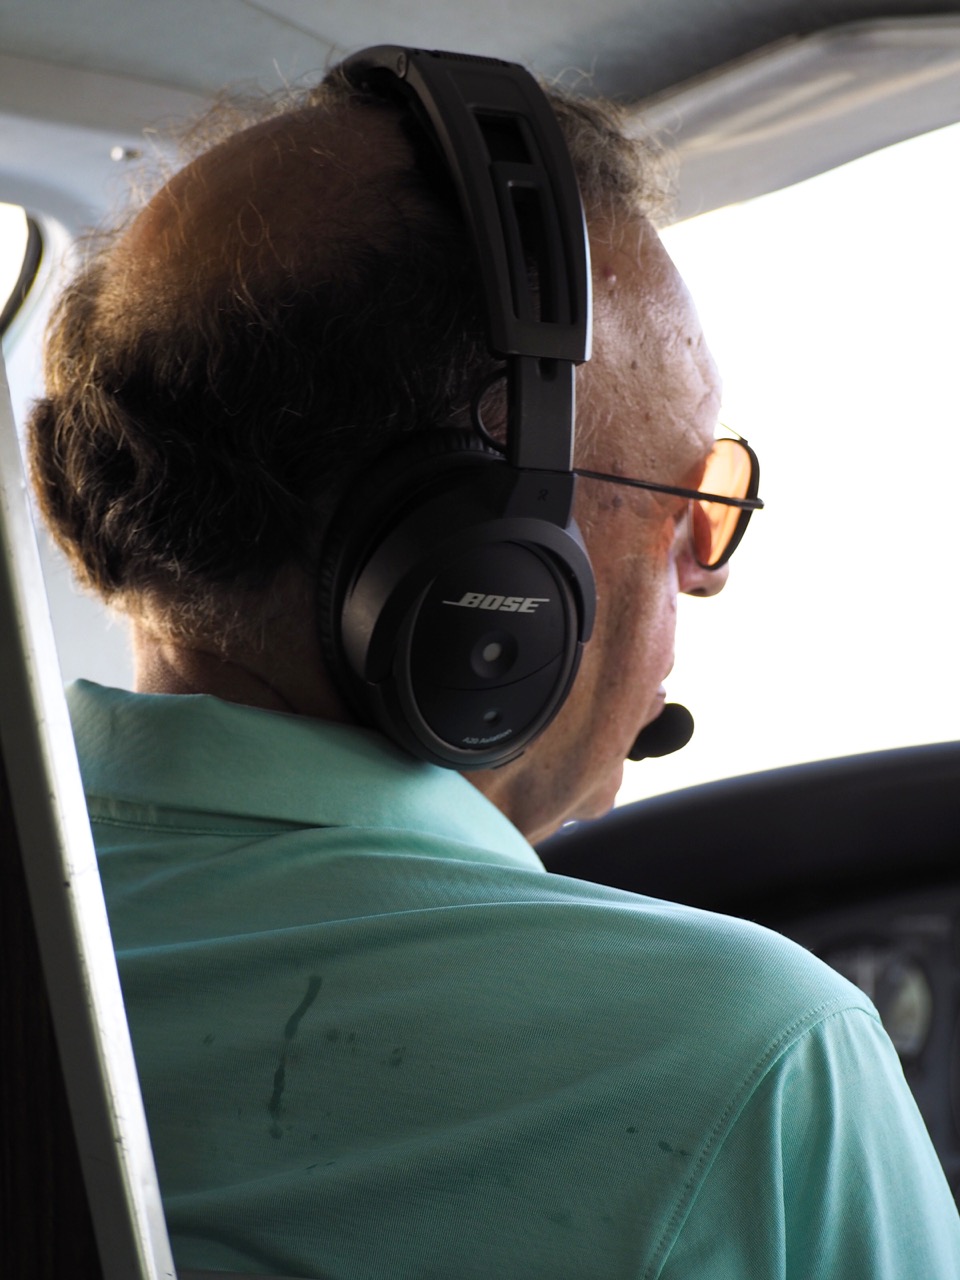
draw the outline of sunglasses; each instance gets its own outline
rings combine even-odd
[[[757,497],[759,482],[759,461],[745,439],[735,435],[717,439],[705,463],[699,487],[691,489],[574,468],[574,473],[582,477],[689,499],[691,503],[694,554],[699,567],[706,569],[718,569],[727,563],[743,536],[753,511],[763,509],[763,501]]]

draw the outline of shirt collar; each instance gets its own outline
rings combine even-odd
[[[84,787],[92,810],[99,799],[188,813],[216,814],[300,825],[407,829],[441,837],[451,843],[451,856],[463,856],[461,847],[481,848],[491,859],[535,869],[543,867],[530,845],[500,811],[458,773],[416,761],[374,731],[239,705],[204,695],[136,694],[80,681],[67,690]]]

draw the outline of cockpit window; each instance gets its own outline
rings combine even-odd
[[[41,254],[41,237],[38,229],[21,207],[0,203],[0,337],[5,333],[26,297],[37,273]]]
[[[681,599],[676,662],[667,684],[668,699],[688,705],[697,723],[693,741],[675,756],[628,766],[620,803],[698,782],[815,759],[958,738],[960,691],[956,611],[956,477],[960,472],[960,416],[956,383],[960,265],[956,212],[960,199],[960,125],[883,150],[791,188],[684,222],[664,233],[665,242],[691,289],[724,380],[723,421],[748,438],[759,454],[764,510],[756,515],[733,561],[727,588],[713,600]]]

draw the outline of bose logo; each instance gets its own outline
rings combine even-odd
[[[493,611],[534,613],[541,603],[549,603],[549,598],[521,597],[479,593],[475,592],[466,592],[458,601],[444,600],[443,604],[458,607]]]

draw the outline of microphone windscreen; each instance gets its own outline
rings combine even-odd
[[[668,703],[664,707],[660,715],[643,729],[638,736],[628,756],[630,760],[637,761],[647,758],[664,756],[682,748],[690,741],[694,730],[694,719],[688,709],[680,704]]]

